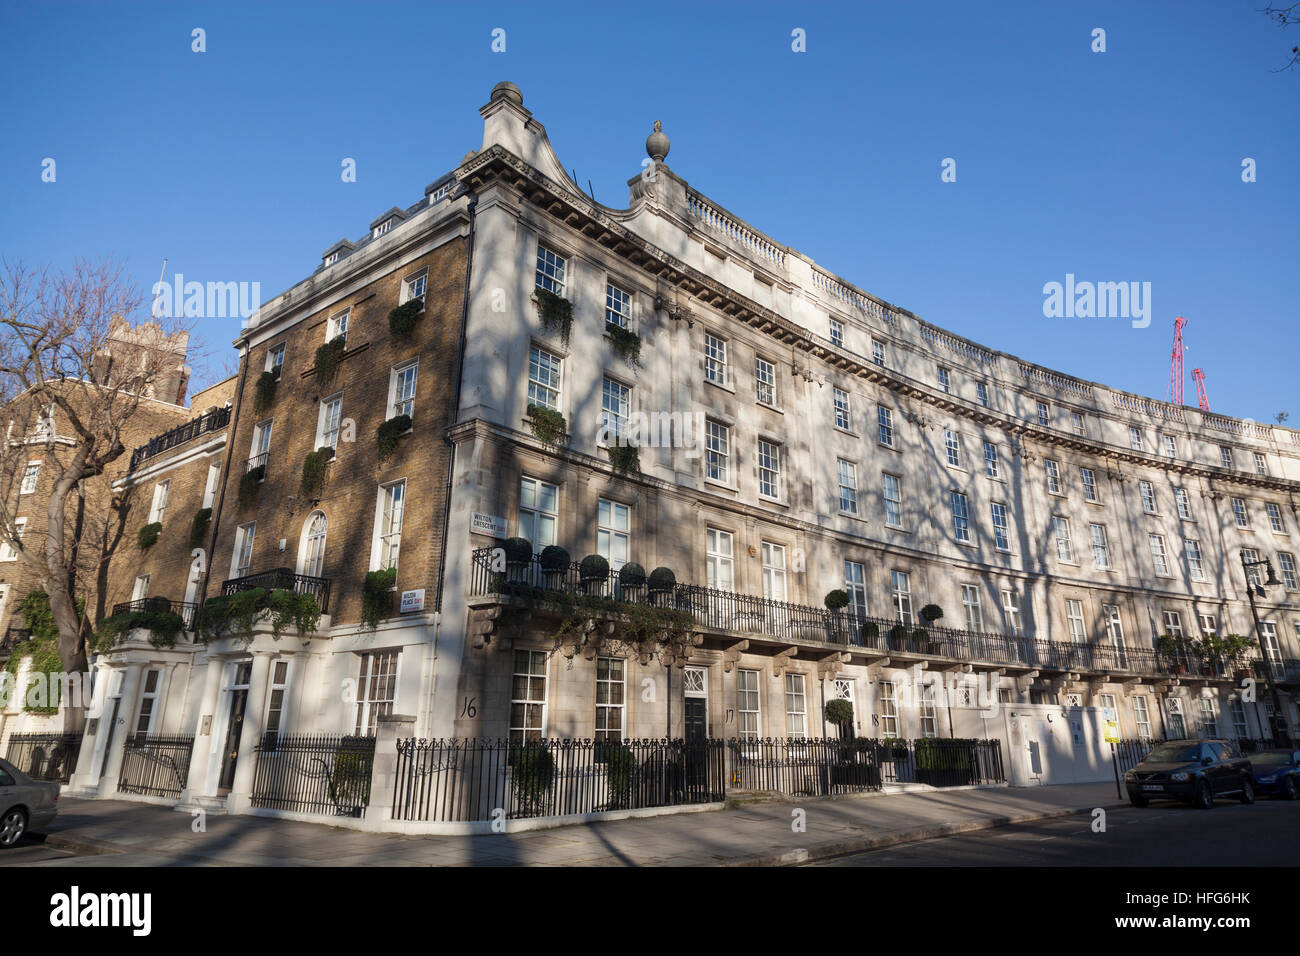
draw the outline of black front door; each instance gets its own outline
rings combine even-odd
[[[220,777],[218,785],[219,791],[227,792],[232,788],[238,754],[245,708],[246,708],[248,689],[236,689],[231,692],[230,714]]]
[[[707,737],[707,702],[705,698],[697,697],[687,697],[684,702],[685,728],[685,738],[687,742],[701,742]]]

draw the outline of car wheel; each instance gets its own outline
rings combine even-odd
[[[1212,791],[1208,783],[1202,780],[1197,786],[1195,793],[1193,804],[1196,808],[1203,809],[1211,809],[1214,805],[1214,799]]]
[[[1288,776],[1285,781],[1283,788],[1283,792],[1286,799],[1293,801],[1300,797],[1300,791],[1293,776]]]
[[[1253,804],[1256,800],[1256,794],[1253,781],[1250,776],[1243,777],[1240,799],[1243,804]]]
[[[8,848],[14,846],[22,837],[26,830],[27,824],[27,815],[22,809],[13,808],[6,812],[0,822],[0,848]]]
[[[1145,797],[1137,795],[1130,795],[1129,798],[1130,803],[1133,807],[1140,808],[1145,808],[1149,806],[1149,799]]]

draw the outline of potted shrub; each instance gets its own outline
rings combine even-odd
[[[600,583],[608,580],[610,568],[607,559],[597,554],[590,554],[582,559],[579,566],[579,578],[584,587],[589,589]]]
[[[943,617],[943,612],[942,608],[935,604],[927,604],[920,609],[919,614],[927,623],[932,624]]]
[[[505,561],[508,568],[517,567],[529,564],[533,557],[533,547],[529,540],[519,537],[513,537],[505,540],[503,547]]]
[[[620,584],[624,590],[638,591],[646,584],[646,571],[638,562],[627,562],[620,568],[618,574]]]
[[[843,589],[834,589],[825,594],[824,603],[828,610],[836,612],[848,606],[850,602],[850,597],[847,591]]]
[[[870,646],[878,646],[880,634],[878,624],[869,621],[863,624],[862,629],[862,635],[865,645]]]
[[[888,737],[880,739],[881,752],[880,756],[883,761],[906,760],[908,755],[908,748],[907,741],[901,738]]]
[[[1184,637],[1166,633],[1157,638],[1156,647],[1157,652],[1168,660],[1175,674],[1183,675],[1187,673],[1187,659],[1191,650],[1190,642]]]
[[[926,654],[931,654],[935,653],[935,644],[931,641],[929,632],[924,628],[918,627],[912,633],[912,639],[916,652]]]
[[[909,632],[906,626],[900,623],[891,628],[888,635],[890,648],[897,651],[903,651],[907,650],[907,645]]]
[[[565,574],[569,570],[571,563],[571,558],[568,551],[560,546],[551,545],[542,550],[539,557],[539,562],[542,569],[546,588],[553,590],[558,590]]]
[[[827,702],[824,708],[824,715],[826,720],[838,728],[841,738],[845,738],[851,735],[853,716],[853,706],[848,700],[835,699]]]
[[[607,445],[606,449],[609,454],[612,468],[620,474],[640,474],[639,457],[639,446],[620,442],[614,444]]]
[[[657,594],[661,596],[672,591],[676,584],[675,574],[672,570],[662,566],[654,569],[650,574],[648,580],[648,587],[652,595]]]

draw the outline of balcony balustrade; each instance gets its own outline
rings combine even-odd
[[[269,591],[277,589],[288,590],[298,594],[310,594],[315,598],[321,613],[326,615],[329,611],[329,600],[331,588],[331,579],[293,573],[291,569],[282,567],[223,581],[221,595],[229,595],[244,591],[263,588]]]
[[[186,631],[193,631],[197,605],[193,603],[174,602],[162,597],[149,597],[126,602],[120,602],[113,605],[112,615],[135,612],[148,612],[175,613],[181,617]]]
[[[134,449],[130,460],[129,471],[134,472],[138,466],[147,460],[203,434],[224,428],[229,424],[231,413],[230,406],[216,409],[152,438],[149,442]]]
[[[1238,668],[1253,667],[1256,676],[1265,676],[1263,662],[1257,659],[1210,667],[1160,654],[1154,647],[1117,646],[1106,642],[1088,644],[1042,640],[1023,634],[972,631],[858,614],[847,608],[840,612],[679,582],[668,590],[650,590],[646,585],[626,586],[614,570],[602,581],[583,581],[578,562],[557,570],[543,570],[538,554],[525,564],[507,564],[504,571],[494,569],[492,547],[474,551],[470,593],[472,597],[513,596],[525,598],[551,591],[602,597],[688,611],[700,628],[792,644],[810,643],[862,650],[901,660],[912,658],[937,658],[1011,668],[1232,680]],[[1300,660],[1277,658],[1267,675],[1280,682],[1300,681]]]

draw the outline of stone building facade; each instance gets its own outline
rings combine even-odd
[[[849,283],[710,200],[667,166],[668,139],[656,125],[625,210],[598,205],[568,175],[516,87],[500,83],[483,108],[484,142],[411,207],[382,213],[362,239],[331,245],[313,275],[265,305],[241,336],[229,427],[176,457],[142,464],[125,482],[145,487],[173,468],[185,511],[212,500],[211,539],[198,557],[158,550],[160,590],[145,562],[118,575],[118,592],[148,571],[149,591],[185,603],[264,584],[312,591],[326,606],[313,633],[235,635],[158,650],[137,633],[99,660],[102,713],[134,731],[193,736],[185,805],[246,807],[256,744],[269,732],[374,735],[380,718],[405,714],[407,732],[426,737],[792,737],[829,735],[824,704],[846,699],[860,737],[1017,737],[1008,711],[1108,709],[1124,737],[1265,736],[1273,688],[1292,727],[1300,672],[1300,586],[1295,565],[1300,432],[1167,404],[1062,374],[967,340]],[[599,626],[572,633],[502,581],[550,586],[535,558],[504,572],[499,564],[508,537],[547,547],[674,571],[671,606],[692,616],[687,640],[661,647],[626,647]],[[1267,656],[1256,677],[1156,651],[1159,635],[1255,634],[1240,554],[1270,560],[1281,582],[1256,597]],[[113,750],[102,742],[83,748],[76,783],[83,792],[114,792]],[[392,602],[373,628],[361,621],[365,574],[396,566]],[[335,449],[319,491],[302,491],[303,460],[325,444]],[[376,450],[378,426],[408,411],[412,426],[382,462]],[[408,336],[390,331],[390,312],[421,295],[424,305]],[[560,586],[640,601],[635,585],[583,585],[573,569]],[[319,381],[318,348],[345,337],[333,379]],[[616,434],[638,443],[636,468],[617,461]],[[272,399],[256,401],[266,371],[279,375]],[[240,496],[245,473],[263,465],[264,477]],[[828,591],[848,594],[843,610],[827,610]],[[560,300],[572,323],[544,321]],[[929,625],[920,612],[932,604],[944,615]]]

